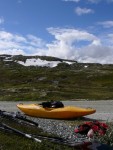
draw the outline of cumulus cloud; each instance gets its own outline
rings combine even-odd
[[[99,22],[96,24],[101,25],[105,28],[109,28],[113,27],[113,21],[102,21],[104,22]]]
[[[42,47],[46,44],[45,43],[42,39],[35,36],[29,34],[28,36],[27,34],[27,37],[29,41],[30,45],[35,46],[33,47],[38,47],[36,46],[41,47]]]
[[[94,10],[87,8],[76,7],[75,9],[75,13],[80,16],[80,15],[87,14],[94,13]]]
[[[62,1],[69,2],[79,2],[81,0],[64,0]]]
[[[89,33],[85,31],[83,31],[72,29],[58,29],[50,28],[48,29],[49,33],[50,33],[55,36],[56,41],[52,41],[54,42],[50,44],[48,44],[48,48],[47,55],[49,55],[51,54],[57,57],[68,59],[74,59],[80,62],[101,62],[101,57],[102,59],[106,56],[106,52],[109,56],[109,54],[111,55],[110,49],[109,52],[109,53],[106,51],[106,48],[103,49],[103,45],[102,47],[101,42],[97,37],[92,34]],[[83,45],[82,47],[78,47],[77,45],[78,41],[89,41],[89,44],[87,45]]]
[[[52,28],[48,28],[48,32],[53,35],[54,35],[55,39],[52,43],[47,44],[48,50],[46,51],[46,55],[50,55],[62,58],[69,59],[73,59],[79,61],[77,62],[82,62],[87,63],[85,62],[93,63],[97,63],[108,64],[113,63],[113,41],[111,45],[109,45],[109,42],[104,45],[102,45],[102,41],[99,38],[92,34],[86,31],[78,30],[74,29],[70,29]],[[89,43],[79,47],[78,44],[78,42],[83,42],[86,41]],[[113,39],[113,35],[110,34],[109,37]]]
[[[14,54],[33,55],[42,55],[51,56],[68,59],[72,59],[77,61],[87,63],[85,62],[94,63],[102,63],[106,64],[113,63],[113,33],[111,33],[102,38],[101,39],[93,34],[89,33],[88,31],[80,30],[73,28],[54,28],[52,27],[47,29],[48,33],[54,36],[54,40],[49,43],[47,43],[38,37],[37,37],[33,35],[28,35],[24,36],[10,33],[5,31],[0,31],[0,54],[9,54],[16,55]]]
[[[39,38],[36,37],[31,35],[26,35],[26,37],[16,34],[13,34],[9,32],[4,31],[0,31],[0,54],[10,54],[14,55],[19,54],[24,54],[24,55],[28,53],[28,54],[30,53],[31,54],[36,52],[41,49],[42,49],[43,45],[44,45],[44,41]]]
[[[105,44],[111,46],[112,48],[113,44],[113,33],[106,35],[106,38],[104,38],[104,42]],[[108,44],[106,44],[106,43],[107,43]]]
[[[103,2],[112,3],[113,1],[113,0],[87,0],[85,1],[93,4],[98,4],[99,2]],[[63,0],[61,1],[70,2],[80,2],[82,0]]]
[[[53,35],[54,35],[56,40],[52,43],[47,45],[48,46],[48,50],[47,54],[49,55],[52,54],[57,56],[58,57],[60,56],[62,58],[69,59],[67,58],[72,59],[76,59],[78,57],[79,53],[79,49],[77,47],[77,42],[82,41],[88,41],[92,43],[92,45],[94,41],[99,41],[95,36],[85,31],[81,31],[73,29],[69,29],[49,28],[48,31]]]
[[[100,2],[112,3],[113,1],[113,0],[86,0],[89,2],[95,4],[93,3],[98,4]]]

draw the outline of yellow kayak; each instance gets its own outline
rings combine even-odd
[[[36,104],[18,104],[17,107],[23,112],[27,115],[35,117],[44,118],[62,119],[69,119],[73,118],[80,117],[92,114],[96,112],[96,110],[91,108],[85,108],[70,106],[65,106],[61,108],[44,108],[40,105]]]

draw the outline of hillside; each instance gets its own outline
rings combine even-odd
[[[77,99],[75,100],[83,99],[94,100],[109,99],[113,99],[113,65],[90,64],[80,63],[70,60],[66,60],[53,57],[41,56],[24,56],[20,55],[16,56],[6,55],[0,55],[0,99],[1,101],[8,100],[12,101],[25,100],[33,100],[37,101],[44,100],[64,100]]]

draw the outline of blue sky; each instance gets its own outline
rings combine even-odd
[[[0,54],[10,54],[14,55],[18,54],[27,55],[44,55],[57,57],[67,59],[73,59],[79,62],[99,63],[106,64],[113,63],[113,4],[113,0],[0,0]]]

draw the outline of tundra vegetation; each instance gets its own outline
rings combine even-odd
[[[89,64],[79,63],[75,61],[71,64],[70,65],[63,60],[58,58],[51,57],[37,56],[32,57],[30,56],[22,56],[20,55],[11,57],[11,56],[4,55],[1,57],[0,55],[0,100],[3,101],[16,101],[20,100],[27,101],[36,101],[47,100],[45,101],[52,100],[77,100],[81,99],[94,100],[103,100],[113,99],[113,65],[107,64],[104,65],[100,64]],[[34,66],[23,66],[16,62],[21,61],[26,62],[26,59],[31,59],[33,58],[39,58],[43,60],[52,61],[60,61],[60,62],[57,66],[52,68],[48,67]],[[4,61],[5,57],[10,57],[12,61],[8,60],[9,59],[5,60]]]

